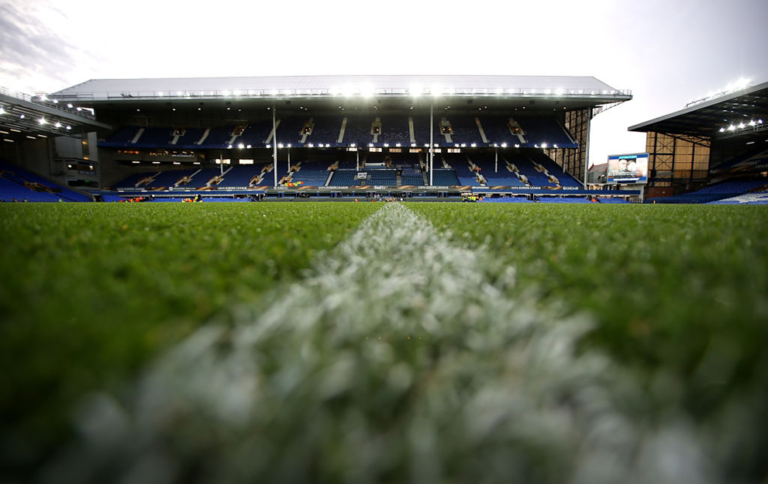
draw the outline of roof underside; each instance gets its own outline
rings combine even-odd
[[[339,96],[366,97],[408,97],[422,95],[474,97],[535,98],[589,99],[592,106],[625,101],[631,99],[631,92],[618,90],[593,77],[583,76],[421,76],[411,75],[407,76],[309,76],[263,77],[188,78],[143,79],[109,79],[91,80],[62,90],[50,96],[65,100],[88,101],[93,104],[104,102],[147,100],[244,98],[253,99],[326,98]]]
[[[705,138],[720,139],[763,131],[763,122],[768,120],[768,82],[704,102],[687,108],[628,128],[631,132],[650,132],[683,135]]]

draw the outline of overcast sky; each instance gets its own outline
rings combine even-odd
[[[615,88],[633,90],[634,99],[599,115],[593,123],[591,162],[605,160],[608,154],[644,151],[644,135],[627,133],[627,127],[683,108],[685,104],[744,78],[756,83],[768,82],[768,0],[636,0],[441,1],[387,0],[376,2],[344,0],[241,2],[222,0],[211,2],[139,0],[120,2],[89,0],[0,0],[0,86],[29,93],[52,92],[95,78],[254,76],[269,75],[379,74],[592,75]]]

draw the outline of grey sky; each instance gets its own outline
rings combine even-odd
[[[365,3],[354,0],[338,0],[246,3],[224,0],[210,3],[143,0],[121,3],[90,0],[0,0],[0,86],[30,92],[59,90],[91,78],[359,74],[497,74],[520,75],[592,75],[618,89],[631,89],[636,99],[599,115],[593,124],[591,161],[603,161],[609,153],[644,151],[644,135],[626,133],[626,127],[677,110],[689,102],[744,77],[756,83],[768,81],[768,0],[649,0],[633,1],[587,0],[546,0],[534,2],[416,2],[409,0]]]

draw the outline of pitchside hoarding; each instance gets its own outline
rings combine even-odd
[[[640,154],[612,155],[608,156],[607,178],[606,183],[611,184],[646,184],[648,179],[648,169],[649,153],[642,153]]]

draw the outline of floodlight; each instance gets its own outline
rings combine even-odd
[[[741,129],[744,129],[745,128],[745,124],[743,122],[741,123],[740,123],[738,127]]]
[[[758,124],[763,124],[763,123],[762,119],[759,119],[758,122]]]
[[[473,148],[475,148],[477,146],[476,143],[471,143],[470,147],[471,146]]]
[[[66,126],[67,131],[68,130],[71,130],[71,126]]]
[[[271,95],[276,96],[280,93],[279,92],[277,89],[273,89],[272,91],[271,89]],[[237,92],[236,90],[236,95],[239,94],[238,90]]]
[[[401,147],[401,144],[400,143],[396,143],[396,147]]]
[[[556,144],[554,144],[554,148],[557,149],[558,149],[558,145]]]
[[[279,143],[278,146],[278,148],[283,149],[281,148],[285,148],[284,147],[283,143]]]
[[[493,147],[494,145],[494,147],[498,147],[498,144],[494,143]]]
[[[238,90],[234,90],[233,93],[235,96],[239,96],[240,95],[240,91]],[[274,94],[274,91],[273,92]]]
[[[224,90],[223,93],[224,96],[229,96],[230,94],[231,93],[227,90]]]
[[[541,147],[543,148],[547,148],[548,144],[547,146],[547,143],[542,143]]]
[[[330,147],[330,144],[326,144],[325,147],[328,148]]]
[[[371,142],[370,144],[369,142],[368,147],[373,147],[374,146]]]
[[[500,95],[504,92],[502,88],[497,88],[496,90],[496,94]]]
[[[384,147],[389,147],[389,144],[388,143],[384,143]]]
[[[412,147],[416,147],[417,146],[416,143],[412,143],[411,146]]]
[[[309,143],[308,146],[308,147],[313,148],[314,146],[314,144],[313,143]]]
[[[82,111],[82,108],[81,107],[77,107],[76,109],[78,112]],[[137,110],[138,112],[138,109]]]
[[[67,106],[67,108],[71,109],[72,107],[73,109],[73,105],[70,103],[68,103]]]
[[[43,101],[47,101],[48,99],[46,95],[44,93],[42,96],[41,94],[40,100]]]
[[[721,127],[719,131],[720,132],[722,133],[725,132],[725,128],[723,127]]]
[[[239,143],[241,144],[238,144],[238,148],[241,149],[245,148],[245,145],[243,143]]]
[[[515,148],[519,148],[521,146],[519,144],[515,144],[514,146]]]
[[[58,104],[58,100],[57,99],[53,99],[53,101],[51,101],[55,104]]]
[[[356,146],[355,142],[354,144],[353,142],[350,146],[353,148],[357,147]]]
[[[749,124],[751,126],[755,126],[756,124],[757,123],[753,120],[751,120]]]
[[[440,92],[440,88],[438,85],[434,85],[431,90],[432,97],[433,96],[439,96]]]
[[[271,144],[267,144],[266,147],[267,149],[271,148]],[[230,147],[231,149],[231,144]]]
[[[421,86],[417,85],[414,85],[409,88],[409,92],[413,97],[417,97],[421,95],[422,94],[422,90]]]
[[[501,146],[502,148],[506,148],[507,147],[507,143],[502,143]]]
[[[25,115],[24,114],[20,114],[19,119],[24,119],[25,117]]]
[[[290,148],[293,146],[289,143],[288,145],[287,143],[287,147]],[[250,146],[249,147],[250,149]]]
[[[4,114],[6,113],[3,107],[1,105],[0,107],[0,115]]]
[[[374,93],[374,89],[373,86],[369,85],[363,85],[360,90],[360,91],[363,96],[364,97],[368,98],[372,97]]]
[[[735,127],[732,123],[728,128],[729,131],[734,131],[735,129]]]
[[[557,88],[555,92],[556,95],[560,96],[564,94],[564,90],[561,88]]]
[[[352,86],[350,85],[345,85],[343,89],[343,94],[347,97],[349,97],[353,95],[354,94],[354,90]]]
[[[163,92],[159,92],[156,94],[160,97],[162,97],[164,95]]]
[[[55,125],[56,128],[61,128],[61,126],[62,126],[60,122],[57,122]]]
[[[246,146],[248,148],[246,149],[251,149],[252,147],[250,144]]]

